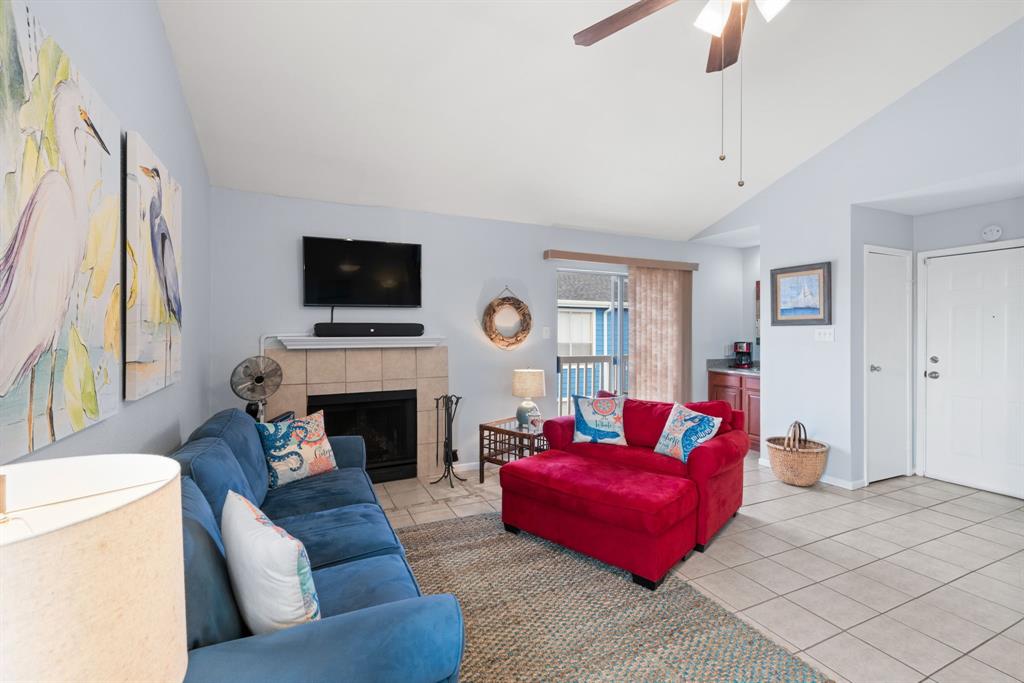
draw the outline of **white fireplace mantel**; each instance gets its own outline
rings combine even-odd
[[[286,348],[290,350],[343,349],[386,348],[424,348],[440,346],[445,342],[443,337],[412,336],[394,337],[320,337],[309,335],[272,335]]]

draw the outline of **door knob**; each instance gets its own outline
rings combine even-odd
[[[882,367],[877,365],[871,364],[869,367],[869,371],[872,372],[880,372],[882,368],[880,368]]]
[[[931,371],[927,373],[927,377],[931,378],[932,379],[936,379],[940,377],[940,376],[939,372],[935,371]]]

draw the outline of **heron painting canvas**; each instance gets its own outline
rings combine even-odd
[[[47,34],[23,1],[0,0],[0,293],[0,462],[7,461],[56,441],[108,417],[119,410],[121,389],[121,258],[120,221],[121,199],[120,123],[79,71],[73,59]]]
[[[182,188],[138,133],[129,131],[126,136],[126,235],[127,265],[126,271],[125,396],[129,401],[139,399],[179,380],[182,367],[182,298],[181,294],[182,244]]]

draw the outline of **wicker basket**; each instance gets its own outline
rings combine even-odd
[[[805,426],[797,420],[790,427],[785,437],[771,437],[766,440],[772,471],[777,478],[787,484],[805,487],[811,486],[819,480],[825,469],[829,449],[829,445],[808,439]]]

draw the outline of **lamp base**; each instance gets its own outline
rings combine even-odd
[[[541,414],[537,405],[530,398],[525,398],[516,410],[516,417],[518,424],[521,429],[526,429],[531,427],[532,420],[539,419]]]

